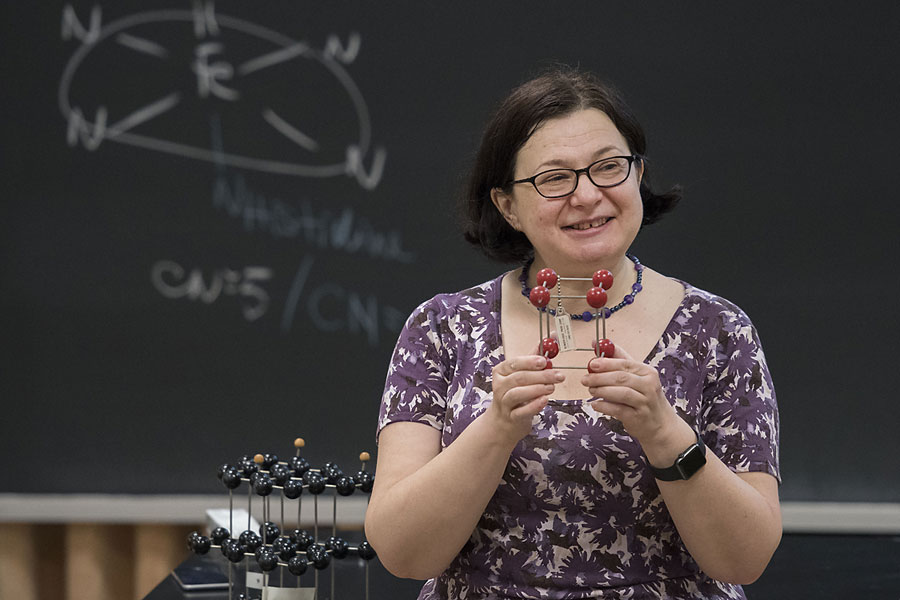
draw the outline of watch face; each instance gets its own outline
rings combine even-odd
[[[698,445],[694,445],[675,463],[684,480],[690,477],[706,463],[706,458],[702,448]]]

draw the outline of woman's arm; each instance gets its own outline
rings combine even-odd
[[[419,423],[392,423],[380,433],[376,480],[365,520],[366,534],[386,568],[396,576],[421,579],[437,576],[447,567],[469,538],[501,479],[511,453],[518,441],[531,431],[533,417],[545,407],[548,396],[563,376],[557,371],[543,370],[545,359],[538,356],[524,356],[506,360],[493,369],[493,399],[489,408],[472,422],[453,443],[441,451],[439,430]]]
[[[711,452],[707,452],[707,463],[687,481],[658,482],[659,489],[676,526],[688,550],[704,572],[718,580],[741,584],[751,583],[761,575],[778,545],[782,531],[776,479],[767,473],[735,474]],[[615,358],[594,359],[590,364],[591,372],[582,380],[594,396],[602,399],[592,403],[595,409],[620,420],[629,434],[640,443],[650,463],[658,468],[672,465],[679,454],[696,441],[696,434],[686,422],[679,417],[664,395],[657,372],[651,366],[635,361],[618,347]]]
[[[763,573],[780,541],[782,530],[777,481],[772,475],[760,472],[735,474],[711,450],[705,454],[708,462],[688,480],[668,482],[657,480],[657,484],[678,531],[689,552],[705,573],[717,580],[738,584],[750,584]],[[696,441],[696,435],[689,425],[672,412],[676,421],[670,430],[671,439],[649,441],[641,443],[651,465],[661,467],[672,465],[682,451]]]

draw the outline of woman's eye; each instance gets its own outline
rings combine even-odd
[[[541,183],[552,183],[565,181],[569,179],[569,175],[565,173],[552,173],[548,174],[541,178]]]

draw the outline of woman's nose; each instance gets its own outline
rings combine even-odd
[[[597,203],[602,199],[604,190],[593,183],[586,172],[582,172],[577,175],[576,186],[569,199],[570,203],[574,206],[579,206]]]

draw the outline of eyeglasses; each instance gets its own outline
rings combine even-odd
[[[546,198],[560,198],[571,194],[577,189],[580,173],[586,173],[591,182],[598,188],[610,188],[620,185],[629,177],[633,162],[643,159],[639,155],[609,157],[599,160],[582,169],[555,169],[544,171],[532,177],[518,180],[510,181],[511,184],[531,183],[539,194]]]

